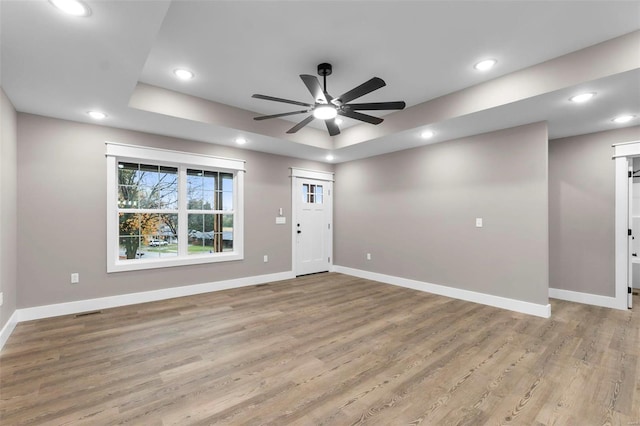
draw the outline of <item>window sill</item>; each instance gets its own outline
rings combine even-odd
[[[188,257],[159,259],[137,259],[128,261],[126,260],[117,260],[113,263],[107,264],[107,273],[123,272],[141,270],[156,269],[170,267],[195,265],[197,264],[216,263],[230,261],[243,260],[243,254],[236,252],[229,252],[227,253],[217,254],[213,256],[207,254],[201,255],[192,255]]]

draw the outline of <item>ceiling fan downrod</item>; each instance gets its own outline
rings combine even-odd
[[[326,77],[332,74],[332,65],[328,63],[322,63],[318,65],[317,70],[318,75],[322,76],[323,78],[324,92],[327,93]]]

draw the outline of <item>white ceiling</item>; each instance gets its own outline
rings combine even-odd
[[[308,102],[312,98],[297,75],[315,74],[318,62],[332,62],[334,71],[327,81],[329,94],[338,95],[375,76],[385,79],[387,86],[360,99],[364,102],[403,100],[411,107],[640,29],[640,1],[189,1],[86,1],[93,14],[80,18],[63,15],[47,1],[0,1],[1,85],[18,111],[83,122],[92,122],[85,112],[96,108],[110,115],[100,124],[208,142],[231,144],[239,133],[250,139],[246,148],[322,161],[329,150],[311,147],[258,131],[248,134],[228,126],[181,119],[129,107],[129,99],[140,82],[261,114],[270,114],[296,110],[284,104],[254,99],[250,95],[257,93]],[[548,119],[552,138],[616,128],[610,118],[622,112],[640,115],[640,73],[636,70],[450,120],[439,124],[436,141]],[[338,162],[365,157],[425,143],[407,131],[378,137],[343,149],[332,150]],[[599,92],[589,105],[567,106],[566,98],[582,89]],[[472,64],[485,57],[497,58],[499,64],[486,74],[475,71]],[[186,82],[176,80],[171,71],[181,66],[195,71],[196,79]],[[341,127],[372,125],[347,120]],[[291,118],[295,123],[306,116]]]

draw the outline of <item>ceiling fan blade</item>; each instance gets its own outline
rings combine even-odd
[[[333,103],[334,99],[329,93],[325,92],[324,93],[325,97],[328,103]],[[335,103],[334,104],[335,106]]]
[[[373,77],[373,78],[338,97],[337,100],[344,104],[345,104],[354,99],[358,98],[378,89],[383,87],[387,84],[383,80],[377,77]]]
[[[325,120],[325,123],[330,136],[335,136],[339,134],[340,134],[340,130],[334,119],[327,119],[329,120]]]
[[[344,116],[372,124],[379,124],[384,121],[382,118],[372,116],[348,110],[338,111],[338,114]]]
[[[367,103],[349,104],[343,107],[353,110],[400,110],[404,109],[406,105],[404,101],[395,101],[393,102],[387,102]]]
[[[313,115],[309,115],[309,116],[287,131],[286,133],[290,134],[295,133],[304,127],[312,121],[313,121],[314,117]]]
[[[257,94],[253,94],[252,96],[253,98],[266,100],[279,102],[297,105],[309,107],[310,107],[314,106],[311,104],[280,98],[265,95]]]
[[[297,111],[282,113],[271,115],[269,115],[254,117],[254,120],[263,120],[287,116],[304,113],[311,111],[309,110],[299,110],[301,111]]]
[[[308,75],[304,74],[299,76],[300,77],[313,97],[316,102],[321,103],[329,103],[320,84],[316,76]]]

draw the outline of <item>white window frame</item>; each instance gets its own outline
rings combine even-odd
[[[137,146],[110,142],[106,142],[107,194],[107,273],[220,262],[242,260],[244,256],[243,244],[244,240],[244,183],[245,161],[157,148]],[[233,197],[234,215],[233,251],[210,254],[197,254],[187,255],[179,253],[177,257],[120,260],[119,255],[118,185],[118,162],[145,163],[179,168],[179,194],[186,194],[186,168],[201,168],[234,174],[234,193]],[[183,240],[186,235],[187,200],[179,200],[178,216],[180,234],[178,240]]]

